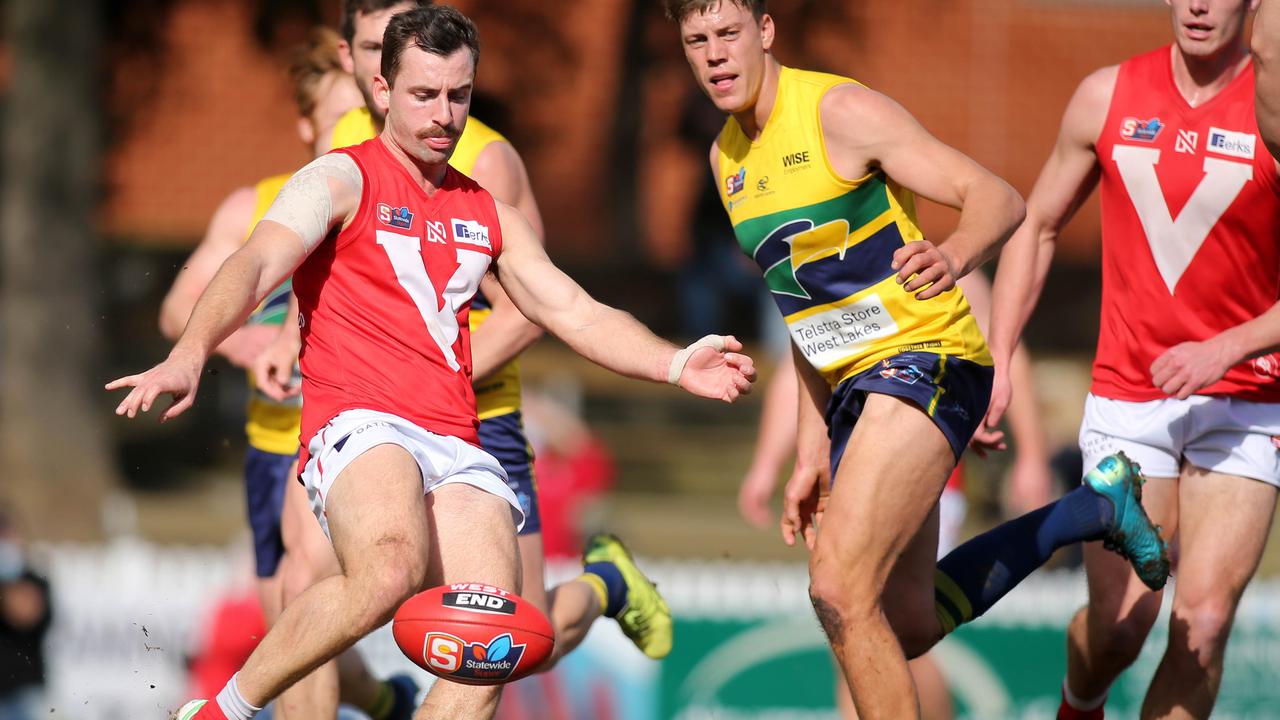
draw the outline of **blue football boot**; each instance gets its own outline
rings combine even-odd
[[[1090,488],[1110,501],[1114,510],[1113,517],[1104,539],[1104,547],[1120,555],[1128,560],[1143,583],[1152,590],[1160,590],[1166,583],[1170,570],[1170,563],[1167,545],[1160,536],[1160,527],[1152,524],[1141,503],[1143,479],[1138,465],[1127,458],[1122,451],[1105,458],[1083,478]]]

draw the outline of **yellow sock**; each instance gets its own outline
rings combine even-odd
[[[584,573],[576,579],[585,583],[594,590],[599,602],[599,614],[603,614],[608,605],[608,594],[606,585],[603,579],[592,573]]]
[[[363,709],[373,720],[385,720],[393,708],[394,704],[394,694],[391,687],[385,682],[379,682],[379,690],[374,700],[369,706]]]

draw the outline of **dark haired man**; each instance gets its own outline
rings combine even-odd
[[[549,590],[545,587],[541,516],[530,445],[525,435],[521,410],[521,379],[517,356],[540,336],[542,331],[519,312],[497,282],[487,276],[473,303],[469,326],[472,331],[473,373],[481,446],[502,464],[509,485],[524,509],[526,521],[518,533],[524,597],[548,614],[556,635],[555,651],[543,669],[548,669],[582,642],[594,621],[601,616],[615,619],[640,650],[653,659],[666,656],[672,645],[671,617],[664,600],[618,539],[608,534],[593,535],[584,554],[584,573]],[[334,126],[330,146],[337,148],[355,145],[378,135],[386,112],[373,98],[373,78],[379,73],[385,29],[394,14],[433,4],[428,0],[350,0],[342,6],[340,51],[345,68],[353,74],[367,104],[350,109]],[[542,221],[523,161],[517,151],[503,136],[475,118],[470,118],[449,161],[451,166],[475,180],[499,200],[521,211],[541,239]],[[325,666],[306,682],[329,693],[291,693],[288,697],[309,697],[326,705],[306,710],[324,715],[335,702],[335,667]],[[344,696],[364,696],[374,684],[358,663],[341,662],[341,685]],[[269,395],[282,391],[274,376],[287,377],[293,360],[283,357],[271,361],[277,370],[258,373]],[[334,559],[315,564],[312,583],[333,571]],[[310,540],[309,558],[331,555],[326,543]]]
[[[1152,585],[1163,585],[1169,568],[1163,546],[1140,506],[1135,473],[1121,457],[1105,460],[1078,492],[963,544],[934,566],[938,540],[938,498],[958,458],[971,439],[989,443],[996,435],[989,427],[980,433],[993,382],[993,361],[956,279],[975,269],[1005,241],[1023,218],[1023,202],[1007,184],[964,155],[936,140],[897,103],[847,78],[784,67],[771,55],[774,27],[763,0],[667,0],[668,15],[678,23],[685,55],[704,92],[729,117],[709,156],[740,245],[757,262],[791,332],[801,393],[796,467],[785,494],[782,533],[789,545],[800,535],[810,550],[810,595],[863,719],[918,717],[919,708],[907,664],[960,624],[980,615],[1063,544],[1104,537],[1122,546]],[[915,193],[962,211],[956,231],[936,245],[924,239],[914,216]]]
[[[519,537],[524,596],[548,614],[556,634],[556,648],[547,668],[582,642],[596,617],[615,618],[626,635],[648,656],[659,660],[671,650],[672,632],[669,610],[654,586],[638,568],[621,542],[611,535],[599,534],[588,540],[583,574],[546,591],[541,523],[530,445],[525,435],[521,410],[521,377],[517,359],[542,333],[514,307],[499,283],[489,277],[483,283],[474,303],[471,322],[476,401],[482,447],[500,461],[527,517]],[[342,10],[343,58],[366,99],[366,106],[352,109],[339,120],[333,131],[333,148],[354,145],[375,136],[382,128],[386,110],[373,97],[372,85],[381,65],[385,28],[396,13],[433,4],[428,0],[347,0]],[[544,236],[541,216],[521,155],[501,134],[471,116],[448,163],[525,216],[540,239]]]
[[[241,251],[229,258],[206,290],[168,359],[145,373],[114,380],[107,388],[133,387],[116,412],[130,417],[149,410],[162,393],[175,398],[161,418],[172,418],[192,405],[205,358],[268,291],[291,272],[303,328],[303,480],[340,561],[343,573],[320,581],[297,598],[215,701],[192,701],[179,712],[181,720],[248,720],[283,688],[388,620],[401,602],[428,585],[469,580],[520,591],[519,559],[515,536],[524,514],[497,461],[479,448],[467,324],[470,299],[491,267],[522,313],[595,362],[627,376],[676,384],[697,395],[731,402],[750,389],[755,369],[734,338],[707,338],[682,350],[665,343],[627,314],[599,304],[550,262],[526,220],[447,164],[467,119],[479,49],[471,20],[451,8],[432,5],[392,17],[381,74],[372,81],[374,100],[389,110],[380,137],[321,157],[292,177]],[[437,682],[416,718],[492,718],[501,688]]]
[[[316,574],[314,558],[323,556],[312,547],[332,553],[312,514],[296,481],[301,397],[276,398],[254,388],[249,398],[245,428],[248,447],[244,471],[246,505],[255,554],[259,601],[269,627],[297,586]],[[205,236],[182,267],[161,307],[159,323],[162,333],[172,341],[180,335],[197,300],[223,262],[242,245],[292,173],[282,173],[229,193],[214,213]],[[298,135],[314,158],[329,151],[332,131],[339,119],[363,100],[351,75],[342,66],[339,34],[328,28],[316,28],[294,55],[289,70],[298,117]],[[350,650],[342,661],[347,671],[342,686],[347,701],[356,702],[375,720],[399,720],[412,714],[417,688],[410,677],[401,675],[382,683],[366,672],[358,651]],[[286,280],[263,301],[243,327],[218,348],[232,363],[248,369],[252,387],[254,358],[285,321],[291,285]],[[334,672],[324,675],[322,668],[298,683],[274,705],[274,715],[284,720],[336,715],[339,683]],[[284,362],[284,377],[292,378],[297,356]]]

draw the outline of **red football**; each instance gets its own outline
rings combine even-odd
[[[509,682],[530,674],[546,660],[554,647],[554,633],[547,618],[535,607],[518,596],[495,586],[476,583],[455,583],[429,589],[412,597],[399,608],[393,620],[393,635],[402,652],[417,664],[438,677],[465,684],[486,685]]]

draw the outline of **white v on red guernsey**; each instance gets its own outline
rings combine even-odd
[[[1126,60],[1120,67],[1106,122],[1095,146],[1102,170],[1103,286],[1100,332],[1091,392],[1105,398],[1139,402],[1166,397],[1152,384],[1150,366],[1167,349],[1184,341],[1200,341],[1259,316],[1280,299],[1280,183],[1274,161],[1259,140],[1254,111],[1254,73],[1250,64],[1223,91],[1198,107],[1190,107],[1173,82],[1170,46]],[[1224,395],[1265,402],[1280,402],[1280,366],[1269,356],[1242,363],[1199,394]]]
[[[318,247],[294,273],[293,284],[301,313],[303,349],[300,359],[303,376],[302,448],[317,430],[343,410],[362,409],[391,413],[437,434],[457,437],[474,445],[478,444],[468,324],[469,305],[493,259],[501,252],[501,232],[493,197],[476,183],[450,167],[440,188],[429,197],[384,146],[382,139],[375,138],[360,145],[336,151],[352,157],[364,178],[360,207],[350,224]]]

